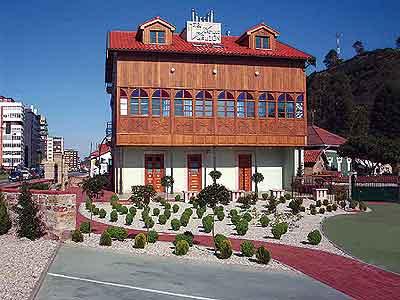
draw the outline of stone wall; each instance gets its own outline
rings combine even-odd
[[[76,195],[57,191],[47,191],[31,190],[33,200],[39,207],[39,213],[43,221],[46,228],[46,231],[49,237],[55,239],[63,239],[69,236],[71,231],[75,229],[76,221]],[[4,188],[0,190],[4,194],[6,202],[10,209],[13,219],[15,219],[15,214],[14,217],[11,208],[16,205],[18,201],[19,191],[14,188]]]

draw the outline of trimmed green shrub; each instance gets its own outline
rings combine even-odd
[[[206,233],[210,233],[212,231],[214,220],[212,215],[208,215],[204,217],[203,216],[202,222],[203,228]]]
[[[148,216],[144,221],[145,227],[148,229],[150,229],[154,227],[155,223],[153,219],[151,218],[153,217]]]
[[[286,199],[287,200],[284,196],[280,196],[279,201],[279,203],[284,203],[282,204],[286,203]]]
[[[305,212],[306,210],[307,209],[303,206],[300,206],[300,212]]]
[[[335,203],[333,204],[332,205],[332,210],[335,211],[337,210],[337,204]]]
[[[80,231],[81,233],[85,233],[86,234],[91,232],[91,229],[90,222],[82,222],[80,226]]]
[[[269,220],[268,216],[264,215],[262,216],[261,216],[259,221],[262,227],[267,227],[269,225],[270,219]]]
[[[93,215],[99,215],[99,208],[98,207],[94,207],[92,210]]]
[[[201,219],[206,211],[206,208],[204,207],[198,207],[196,211],[196,213],[199,219]]]
[[[169,202],[165,202],[164,207],[166,209],[170,210],[171,208],[171,204]]]
[[[321,200],[317,200],[315,205],[317,206],[315,207],[321,207],[322,205],[322,204]]]
[[[177,234],[175,238],[174,245],[176,246],[179,241],[181,240],[185,240],[191,248],[192,245],[193,247],[193,236],[186,234]]]
[[[327,212],[331,212],[332,210],[332,206],[331,205],[327,205],[326,208],[326,209]]]
[[[251,214],[248,212],[247,212],[241,217],[244,219],[248,222],[251,222],[252,218]]]
[[[231,217],[234,215],[238,215],[238,211],[235,209],[231,209],[229,213],[229,217],[233,218]]]
[[[267,193],[262,193],[262,195],[261,195],[263,200],[265,201],[269,198],[269,194]]]
[[[244,218],[237,222],[236,226],[236,230],[238,234],[242,236],[246,234],[248,230],[248,227],[249,225],[247,220]]]
[[[118,203],[115,205],[115,209],[117,212],[121,212],[120,211],[122,207],[122,204]]]
[[[217,214],[217,218],[220,222],[221,221],[225,218],[225,215],[223,211],[218,211]]]
[[[128,233],[126,229],[121,227],[113,226],[109,226],[106,231],[107,231],[112,239],[116,239],[120,241],[124,241],[128,236]]]
[[[147,235],[147,239],[148,243],[155,243],[158,239],[158,233],[154,230],[150,230]]]
[[[93,210],[97,207],[95,206],[97,205],[93,204],[92,203],[91,210],[93,214]]]
[[[329,205],[329,203],[328,199],[324,199],[323,202],[324,207],[325,206]]]
[[[123,215],[128,213],[128,208],[126,206],[122,206],[119,211],[120,214]]]
[[[190,216],[194,215],[193,214],[193,210],[190,208],[186,208],[184,211],[184,213],[189,215]]]
[[[232,245],[229,239],[226,239],[221,242],[219,250],[219,256],[217,256],[221,259],[227,259],[231,257],[233,252],[232,249]]]
[[[262,264],[268,264],[271,258],[269,251],[263,246],[261,246],[257,249],[256,253],[256,257],[258,262]]]
[[[345,209],[346,205],[346,201],[341,201],[340,204],[341,208],[344,209]]]
[[[164,225],[166,224],[167,220],[166,216],[164,215],[159,215],[159,216],[158,220],[159,224]]]
[[[171,226],[174,231],[178,231],[180,229],[181,225],[181,224],[180,220],[176,219],[172,219],[174,220],[171,220]]]
[[[175,197],[175,201],[179,202],[180,200],[181,202],[181,195],[179,194],[178,193]]]
[[[71,239],[73,239],[71,240],[77,243],[83,242],[84,238],[83,235],[79,229],[77,229],[73,231]]]
[[[179,205],[178,204],[174,204],[172,207],[172,209],[173,213],[177,213],[179,210]]]
[[[171,211],[169,209],[165,209],[164,212],[164,214],[168,220],[171,216]]]
[[[153,216],[159,216],[160,213],[160,209],[158,208],[154,208],[153,211]]]
[[[125,220],[125,224],[127,225],[131,225],[133,222],[133,216],[129,213],[127,214],[126,215]]]
[[[241,252],[243,256],[248,257],[252,257],[255,253],[255,248],[254,244],[250,241],[245,241],[240,244],[240,246]]]
[[[147,207],[144,207],[143,212],[147,213],[148,216],[150,212],[150,207],[149,206],[145,206]]]
[[[297,198],[290,201],[289,206],[289,208],[291,208],[293,214],[298,214],[300,211],[303,200],[301,198]]]
[[[147,243],[147,239],[145,234],[143,233],[139,233],[139,234],[135,236],[134,242],[134,246],[135,248],[144,249]]]
[[[4,198],[4,194],[0,193],[0,235],[6,234],[11,228],[12,226],[12,224],[10,216],[8,212],[7,206],[6,206]]]
[[[310,211],[311,215],[316,215],[317,213],[317,211],[315,207],[311,208]]]
[[[292,195],[289,193],[285,193],[284,196],[286,200],[288,200],[292,199]]]
[[[222,241],[226,240],[227,239],[228,239],[225,235],[221,234],[216,234],[214,238],[214,243],[217,250],[220,251]]]
[[[86,198],[85,203],[85,209],[89,211],[91,210],[92,206],[92,201],[88,198]]]
[[[288,229],[288,223],[286,222],[281,222],[282,225],[284,230],[284,233],[287,233]]]
[[[241,216],[239,214],[235,214],[237,215],[233,215],[231,218],[231,221],[233,225],[235,225],[241,220]]]
[[[184,212],[181,216],[180,218],[180,222],[183,227],[186,227],[188,224],[190,220],[190,215],[188,213]]]
[[[287,232],[287,223],[285,227],[285,223],[281,222],[283,223],[277,223],[273,225],[271,229],[271,233],[273,234],[274,238],[278,239],[282,238],[280,237]]]
[[[309,208],[310,210],[314,208],[315,210],[316,206],[317,205],[311,204],[310,204]]]
[[[187,241],[185,240],[179,240],[176,244],[174,253],[179,256],[186,255],[189,249],[189,245]]]
[[[119,197],[115,194],[113,194],[110,198],[110,203],[113,209],[115,209],[117,204],[119,200]]]
[[[215,207],[213,210],[214,214],[216,214],[217,216],[218,212],[224,212],[224,207],[222,206],[217,206],[219,207]]]
[[[101,236],[100,239],[99,245],[104,246],[111,246],[112,244],[112,240],[110,234],[106,231],[104,231]]]
[[[149,212],[147,210],[143,210],[141,214],[142,219],[144,222],[146,218],[147,219],[149,216]]]
[[[321,232],[320,234],[319,230],[313,230],[308,234],[307,238],[310,244],[314,245],[318,245],[321,241],[322,239]]]
[[[362,211],[366,211],[367,209],[367,207],[365,203],[361,201],[359,203],[359,209]]]
[[[129,212],[134,218],[137,212],[137,209],[133,206],[132,206],[129,208]]]
[[[110,214],[110,220],[111,222],[115,222],[118,221],[118,214],[116,210],[113,210]]]
[[[325,208],[324,207],[320,207],[319,212],[320,214],[324,214],[325,212]]]

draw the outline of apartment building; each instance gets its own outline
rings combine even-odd
[[[24,145],[25,143],[24,152],[24,159],[25,167],[35,167],[39,165],[41,161],[42,155],[41,143],[40,132],[40,116],[35,108],[32,105],[24,108]]]
[[[65,149],[64,154],[65,164],[67,167],[69,172],[75,172],[80,170],[80,161],[78,153],[78,151],[74,149]]]

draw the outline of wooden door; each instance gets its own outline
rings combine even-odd
[[[245,155],[239,155],[239,159],[238,157],[239,163],[239,190],[250,191],[251,191],[251,175],[252,159],[251,154],[247,154]]]
[[[201,191],[202,187],[202,161],[201,154],[191,154],[187,156],[188,180],[188,191]]]
[[[163,192],[164,188],[161,184],[161,179],[164,175],[165,174],[164,163],[164,158],[163,154],[148,154],[150,155],[145,155],[145,185],[149,184],[153,186],[157,193],[158,192]]]

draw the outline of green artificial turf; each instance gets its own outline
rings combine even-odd
[[[341,215],[329,218],[324,221],[323,228],[325,234],[336,244],[354,256],[364,261],[381,267],[385,269],[400,273],[400,204],[392,203],[385,203],[381,204],[367,204],[372,210],[372,212],[352,215]]]

